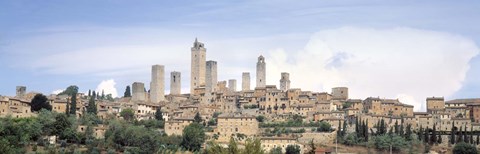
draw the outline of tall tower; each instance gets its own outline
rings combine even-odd
[[[145,90],[144,83],[140,82],[134,82],[132,85],[132,101],[145,101]]]
[[[242,75],[242,91],[246,91],[250,90],[250,73],[248,72],[243,72]]]
[[[290,87],[289,73],[285,72],[283,72],[281,73],[280,86],[280,90],[285,91],[286,91],[291,88]]]
[[[228,80],[228,85],[229,91],[234,92],[236,92],[236,80],[235,79],[232,79]]]
[[[152,68],[152,77],[150,85],[150,101],[154,103],[158,103],[165,100],[164,94],[165,86],[165,79],[164,66],[162,65],[153,65]]]
[[[173,71],[175,72],[171,72],[170,85],[170,94],[173,95],[180,95],[181,93],[181,73],[179,72],[177,72]]]
[[[207,92],[211,92],[215,91],[217,82],[217,62],[215,61],[207,61],[206,64],[206,83],[206,90]]]
[[[17,86],[16,89],[16,97],[23,98],[25,96],[26,90],[26,86]]]
[[[206,49],[204,46],[204,44],[195,39],[195,43],[194,41],[193,46],[191,49],[191,74],[190,93],[192,94],[194,93],[194,89],[201,86],[201,85],[205,85],[206,61]]]
[[[258,58],[258,60],[256,70],[256,87],[265,87],[266,83],[266,79],[265,81],[266,75],[266,65],[264,57],[261,54]]]

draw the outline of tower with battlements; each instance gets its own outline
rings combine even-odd
[[[215,91],[217,82],[217,62],[215,61],[207,61],[206,64],[206,82],[205,80],[206,86],[205,84],[206,90],[207,92],[211,92]]]
[[[195,42],[193,43],[193,47],[191,47],[191,75],[190,90],[190,94],[193,94],[195,88],[206,85],[205,84],[206,68],[206,49],[204,46],[204,44],[195,39]]]
[[[265,87],[266,83],[266,66],[265,59],[261,54],[258,58],[256,69],[256,87]]]
[[[162,65],[153,65],[152,68],[151,77],[152,77],[150,85],[150,101],[153,103],[158,103],[165,100],[164,94],[165,86],[165,75],[164,66]]]
[[[250,90],[250,73],[248,72],[243,72],[242,75],[242,91],[246,91]]]
[[[173,71],[175,72],[171,72],[170,83],[170,94],[173,95],[180,95],[181,93],[181,73],[179,72]]]
[[[280,86],[280,90],[285,91],[286,91],[291,88],[290,87],[289,73],[285,72],[283,72],[281,73]]]

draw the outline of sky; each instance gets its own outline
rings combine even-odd
[[[405,103],[413,105],[417,111],[425,110],[425,98],[434,96],[449,99],[480,97],[480,59],[479,55],[480,31],[480,1],[458,1],[428,0],[422,1],[404,0],[400,1],[358,0],[274,1],[253,0],[249,1],[131,1],[127,0],[79,1],[48,0],[44,1],[1,0],[0,7],[0,95],[15,96],[15,87],[19,85],[27,86],[27,90],[46,94],[57,93],[70,85],[77,85],[83,93],[90,89],[122,96],[126,86],[138,81],[145,83],[147,90],[151,79],[151,66],[157,64],[165,65],[166,94],[169,93],[170,72],[179,70],[182,74],[182,92],[188,93],[190,80],[190,49],[196,37],[207,49],[207,60],[217,60],[219,80],[237,79],[239,91],[242,72],[251,72],[251,81],[255,81],[255,68],[258,55],[265,55],[267,66],[267,84],[278,86],[281,72],[290,72],[291,87],[309,91],[330,92],[332,87],[348,86],[350,98],[364,99],[368,97],[397,98]]]

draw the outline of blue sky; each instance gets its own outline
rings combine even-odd
[[[26,85],[28,91],[36,91],[48,94],[72,84],[78,85],[81,91],[98,88],[102,81],[114,80],[118,94],[123,93],[124,87],[136,81],[150,83],[150,66],[154,64],[165,64],[167,73],[174,70],[183,72],[183,89],[188,89],[189,77],[189,51],[195,36],[207,46],[207,58],[219,61],[219,80],[226,80],[233,78],[239,80],[243,71],[250,71],[253,79],[256,57],[261,54],[267,57],[267,70],[271,68],[270,84],[277,84],[278,72],[285,71],[294,72],[292,86],[315,91],[328,91],[333,86],[352,86],[350,94],[362,98],[367,96],[392,97],[412,96],[414,100],[409,104],[421,103],[427,96],[444,96],[450,99],[480,97],[480,60],[477,46],[480,42],[480,1],[377,1],[254,1],[115,1],[37,1],[5,0],[0,2],[0,95],[14,95],[16,85]],[[359,70],[371,71],[369,65],[348,66],[356,62],[372,58],[382,66],[391,66],[375,60],[375,58],[385,56],[382,52],[393,57],[399,53],[403,59],[390,67],[379,68],[365,76],[349,79],[346,74]],[[332,54],[320,54],[327,64],[321,70],[309,69],[304,64],[318,65],[309,62],[301,54],[314,54],[322,49],[322,42]],[[391,72],[403,72],[388,78],[395,78],[384,83],[371,81],[380,74],[387,74]],[[377,85],[375,90],[364,90],[360,85],[352,82],[371,83]],[[432,58],[413,52],[417,49],[425,49],[425,54],[431,54]],[[420,43],[408,43],[410,37],[418,36]],[[387,43],[392,41],[407,42],[400,47]],[[321,81],[310,84],[301,82],[317,79]],[[414,66],[420,66],[416,72],[409,71]],[[386,39],[391,41],[381,44],[374,44]],[[441,40],[447,43],[438,44],[434,40]],[[452,90],[436,91],[427,89],[443,89]],[[421,77],[408,77],[424,73]],[[365,41],[363,46],[354,43]],[[432,42],[420,42],[431,38]],[[350,49],[342,46],[351,46],[357,48]],[[379,47],[369,49],[366,45]],[[463,48],[462,44],[467,44],[468,48]],[[451,51],[459,54],[451,56]],[[379,34],[378,38],[370,38]],[[432,57],[448,57],[437,59]],[[404,84],[388,84],[392,82]],[[444,80],[432,80],[439,78]]]

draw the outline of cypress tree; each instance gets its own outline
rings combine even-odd
[[[450,137],[450,144],[453,144],[451,145],[455,144],[455,134],[456,132],[454,128],[455,128],[455,126],[453,122],[452,125],[451,131],[450,134],[451,132]]]
[[[367,141],[367,143],[369,138],[368,133],[368,118],[365,123],[364,130],[365,141]]]
[[[470,133],[469,137],[470,141],[469,140],[470,144],[474,144],[473,135],[473,128],[472,126],[470,131],[469,135]]]
[[[463,142],[463,139],[462,128],[463,130],[462,126],[461,126],[458,132],[457,143]]]
[[[425,144],[429,143],[429,130],[428,125],[426,129],[425,128],[424,139],[424,143],[427,143]]]
[[[337,130],[337,139],[342,138],[342,134],[340,129],[341,123],[340,119],[339,122]]]
[[[423,141],[423,128],[421,125],[420,127],[417,137],[418,135],[418,139],[421,141]]]
[[[342,133],[342,137],[346,135],[347,125],[347,121],[345,120],[344,119]]]
[[[69,111],[69,115],[70,114],[76,115],[76,106],[77,102],[76,99],[77,99],[76,97],[77,93],[74,93],[71,97],[71,103]]]
[[[93,97],[91,98],[90,98],[87,109],[87,113],[89,113],[95,115],[97,114],[97,109],[94,97]]]
[[[125,92],[124,93],[124,97],[131,97],[131,93],[130,86],[126,86]]]
[[[411,140],[412,131],[411,128],[411,124],[408,124],[406,128],[405,139],[409,141]]]
[[[438,136],[437,143],[440,144],[442,143],[442,137],[440,133]]]
[[[399,131],[398,120],[395,120],[394,129],[395,134],[399,135]]]
[[[70,104],[69,106],[70,102],[68,100],[66,103],[66,107],[65,114],[68,116],[70,112],[70,110],[69,112]]]
[[[88,93],[88,97],[91,97],[91,90],[89,89]]]
[[[433,143],[437,143],[437,139],[436,128],[436,124],[434,123],[432,132],[431,137],[431,141],[432,145]]]
[[[463,140],[466,144],[467,143],[469,142],[467,129],[466,125],[463,132]]]
[[[477,145],[480,144],[480,136],[477,131],[476,145],[477,143]]]
[[[400,130],[400,134],[399,135],[405,138],[406,138],[404,128],[404,121],[403,116],[401,120]]]
[[[387,132],[386,129],[385,123],[384,119],[381,119],[380,126],[380,134],[378,135],[382,135],[386,133]]]

